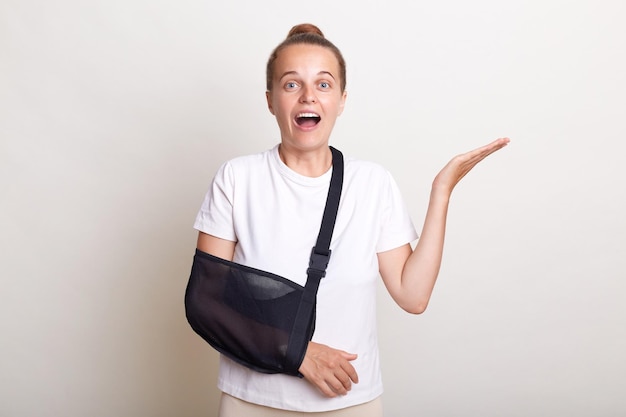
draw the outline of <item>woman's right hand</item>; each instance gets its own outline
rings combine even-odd
[[[325,345],[313,342],[309,342],[305,357],[299,370],[304,377],[306,379],[320,390],[322,394],[328,397],[335,397],[339,395],[346,395],[351,388],[353,383],[358,383],[358,376],[354,367],[350,362],[356,359],[357,355],[338,350]]]

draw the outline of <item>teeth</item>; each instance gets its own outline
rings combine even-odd
[[[302,118],[316,118],[320,116],[314,113],[300,113],[295,117]]]

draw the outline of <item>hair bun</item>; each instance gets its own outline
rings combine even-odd
[[[320,29],[316,26],[312,24],[308,23],[302,23],[304,24],[299,24],[291,28],[287,36],[287,38],[298,35],[303,34],[314,34],[324,38],[324,35]]]

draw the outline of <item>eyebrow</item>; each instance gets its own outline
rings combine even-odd
[[[289,75],[298,75],[297,71],[295,71],[291,70],[293,71],[288,71],[282,74],[279,80],[281,80],[285,77]],[[330,76],[334,81],[335,79],[335,78],[331,72],[322,70],[324,71],[322,71],[318,72],[317,76],[322,75],[326,75]]]

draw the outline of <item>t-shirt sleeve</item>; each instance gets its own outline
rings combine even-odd
[[[237,241],[237,237],[234,229],[233,208],[234,184],[234,177],[232,167],[229,163],[225,163],[218,170],[206,194],[195,221],[194,228],[199,231],[223,239],[233,241]]]
[[[387,251],[401,246],[414,241],[419,237],[412,221],[405,202],[396,183],[391,174],[388,171],[382,199],[383,205],[380,236],[376,246],[377,253]]]

